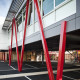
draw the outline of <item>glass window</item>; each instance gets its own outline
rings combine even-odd
[[[28,25],[31,25],[33,22],[33,15],[32,4],[32,0],[29,7],[29,18]]]
[[[21,16],[18,21],[18,26],[21,24],[22,20],[22,16]]]
[[[43,0],[43,16],[48,13],[52,10],[53,10],[54,6],[54,0]]]
[[[56,6],[63,2],[64,1],[66,0],[55,0],[55,4]]]

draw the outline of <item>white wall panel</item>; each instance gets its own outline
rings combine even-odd
[[[44,28],[54,23],[55,23],[55,12],[53,12],[49,14],[43,18],[43,22]]]
[[[1,44],[0,42],[0,50],[8,50],[8,43],[3,43]]]
[[[18,26],[18,30],[19,32],[22,31],[22,23]]]
[[[20,33],[20,41],[22,38],[22,30]]]
[[[20,39],[20,34],[21,33],[17,32],[17,36],[18,42]]]
[[[34,26],[32,25],[30,26],[28,26],[27,29],[26,36],[28,36],[34,33]]]
[[[75,13],[76,13],[76,0],[73,0],[69,2],[68,3],[61,7],[56,10],[56,21],[58,21],[67,17]]]
[[[39,31],[39,23],[37,21],[35,24],[35,32]]]
[[[8,49],[8,30],[2,30],[2,26],[0,26],[0,50],[3,50]]]

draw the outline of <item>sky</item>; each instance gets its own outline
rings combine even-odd
[[[0,0],[0,25],[3,25],[5,19],[7,15],[10,5],[12,1],[13,0]]]

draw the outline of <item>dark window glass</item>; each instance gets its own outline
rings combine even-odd
[[[64,1],[66,0],[55,0],[55,2],[56,6],[63,2]]]
[[[54,0],[43,0],[43,15],[44,15],[48,13],[52,10],[53,10],[54,6]]]
[[[32,5],[32,1],[30,4],[29,14],[29,18],[28,25],[31,25],[33,21],[33,16]]]
[[[21,16],[18,21],[18,26],[21,24],[22,20],[22,16]]]

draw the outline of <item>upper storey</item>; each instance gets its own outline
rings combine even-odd
[[[76,13],[76,0],[37,0],[39,1],[39,5],[41,13],[42,18],[47,17],[49,16],[47,15],[50,15],[48,21],[49,19],[48,24],[46,21],[45,23],[46,25],[44,26],[48,26],[49,24],[54,23],[58,21],[71,15],[75,13]],[[5,29],[9,29],[9,28],[11,25],[12,20],[14,16],[16,17],[18,26],[20,25],[23,20],[24,22],[25,16],[25,5],[27,0],[12,0],[12,2],[7,15],[3,26],[3,30],[5,27]],[[29,16],[28,25],[30,25],[37,21],[37,16],[33,1],[34,0],[30,0]]]
[[[38,0],[39,6],[40,9],[43,22],[44,29],[45,28],[47,28],[51,25],[63,19],[72,15],[76,13],[76,0]],[[20,0],[23,1],[22,4],[20,4],[18,3],[17,5],[16,0],[12,0],[15,1],[15,4],[13,1],[12,4],[14,3],[14,6],[16,3],[16,7],[19,5],[20,6],[17,10],[13,9],[16,11],[15,15],[16,19],[17,29],[18,41],[21,41],[23,37],[24,26],[25,20],[25,12],[26,8],[24,7],[26,7],[25,3],[26,5],[26,0]],[[38,20],[36,11],[33,0],[30,0],[29,9],[28,24],[26,35],[26,37],[32,35],[34,33],[38,32],[39,30]],[[9,31],[9,44],[11,40],[11,25],[8,24],[7,27]],[[13,36],[13,43],[15,43],[15,36]],[[11,10],[11,7],[10,8]],[[13,18],[13,15],[12,16]]]

